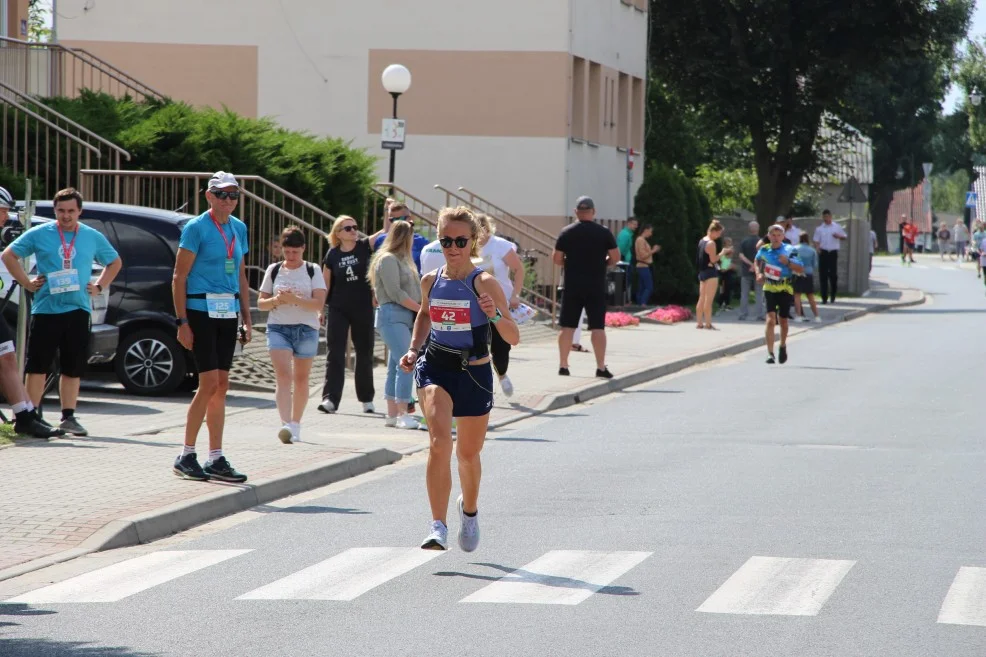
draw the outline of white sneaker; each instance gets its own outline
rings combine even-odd
[[[814,322],[819,323],[821,323],[822,320],[821,320],[820,316],[815,316],[814,321]]]
[[[478,510],[476,516],[470,517],[465,514],[463,508],[463,498],[461,494],[457,500],[457,505],[460,523],[457,537],[460,548],[466,552],[473,552],[478,546],[480,538],[480,532],[478,520]]]
[[[291,444],[292,442],[293,434],[290,423],[285,423],[282,427],[278,432],[278,437],[281,442],[285,444]]]
[[[803,315],[799,320],[803,323],[810,323],[811,321],[811,317],[810,319],[807,315]]]
[[[317,407],[318,410],[324,413],[330,414],[335,413],[337,409],[334,403],[329,400],[328,398],[324,398],[320,404]]]
[[[500,380],[500,384],[503,392],[506,397],[511,397],[514,393],[514,389],[513,385],[508,376],[504,375]]]
[[[292,434],[292,442],[300,442],[300,435],[301,429],[300,422],[293,422],[289,424]]]
[[[420,548],[428,550],[447,550],[447,528],[440,520],[434,520],[431,524],[430,533],[422,543]]]
[[[418,430],[420,427],[419,423],[411,416],[407,414],[403,414],[397,418],[395,424],[396,428],[403,429]]]
[[[371,414],[375,413],[375,408],[372,402],[366,402],[362,405],[364,413]]]
[[[395,427],[397,424],[398,418],[396,417],[387,417],[385,421],[385,427]]]

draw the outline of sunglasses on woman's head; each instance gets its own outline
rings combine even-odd
[[[237,200],[240,195],[240,191],[233,191],[211,190],[213,195],[217,197],[218,199],[223,200],[229,199],[233,200]]]
[[[444,237],[439,239],[439,242],[442,247],[447,249],[452,247],[453,243],[458,249],[466,248],[469,244],[471,238],[465,237],[458,237],[454,238],[450,237]]]
[[[391,223],[401,220],[406,221],[413,223],[413,221],[410,215],[404,215],[396,217],[391,217],[390,220]]]
[[[341,230],[347,232],[352,232],[357,230],[357,227],[354,225],[347,225],[341,227]]]

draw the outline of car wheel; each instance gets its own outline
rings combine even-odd
[[[115,367],[118,378],[129,393],[152,396],[169,394],[175,391],[184,379],[186,371],[183,351],[173,336],[158,329],[143,329],[126,336],[120,343],[115,360]]]

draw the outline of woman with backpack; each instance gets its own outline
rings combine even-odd
[[[301,419],[309,397],[309,375],[318,347],[319,313],[325,304],[326,286],[319,267],[303,259],[306,242],[304,234],[299,228],[291,226],[285,229],[280,236],[284,261],[272,264],[267,269],[259,292],[258,309],[269,312],[267,320],[267,344],[276,377],[275,401],[283,425],[277,437],[285,444],[300,441]]]

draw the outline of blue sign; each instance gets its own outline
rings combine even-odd
[[[967,192],[966,200],[965,205],[966,208],[975,208],[977,205],[977,192]]]

